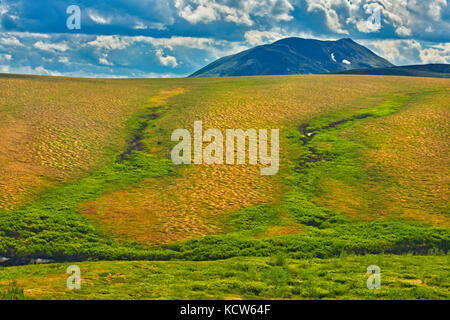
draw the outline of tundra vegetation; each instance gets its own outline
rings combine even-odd
[[[449,227],[449,80],[367,76],[321,75],[315,76],[279,76],[207,79],[104,80],[17,76],[0,76],[0,256],[7,259],[0,268],[0,291],[4,299],[169,298],[311,298],[368,299],[383,298],[416,299],[449,299],[448,255]],[[171,133],[179,127],[193,132],[194,121],[202,121],[204,127],[225,131],[231,128],[280,129],[279,170],[277,175],[260,175],[261,164],[196,164],[176,166],[170,161],[171,151],[177,142],[171,141]],[[65,271],[69,264],[79,264],[82,275],[82,290],[69,291],[65,287],[67,275]],[[373,291],[366,289],[368,265],[379,265],[382,273],[382,290]],[[37,261],[50,258],[54,264],[13,266]]]

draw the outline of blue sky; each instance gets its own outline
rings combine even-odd
[[[167,1],[147,0],[53,0],[0,0],[0,72],[91,77],[175,77],[186,76],[218,58],[258,45],[268,43],[289,36],[323,39],[351,38],[398,65],[421,63],[450,63],[450,4],[445,0],[180,0]],[[66,11],[70,5],[77,5],[81,11],[81,29],[69,30],[65,24],[70,15]],[[380,24],[371,24],[367,21],[375,12],[379,12]]]

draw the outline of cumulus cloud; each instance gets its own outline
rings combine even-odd
[[[284,29],[277,27],[271,28],[273,29],[263,31],[259,30],[249,30],[244,33],[245,44],[251,47],[264,44],[271,43],[284,38],[291,37],[299,37],[308,39],[313,38],[323,40],[337,40],[333,37],[329,37],[321,35],[304,32],[290,32]]]
[[[445,63],[450,64],[450,43],[443,43],[439,44],[436,44],[422,50],[421,49],[420,55],[421,61],[424,63]]]
[[[420,53],[422,49],[421,45],[418,41],[414,40],[376,40],[374,41],[368,40],[364,41],[361,41],[362,44],[367,46],[379,55],[385,58],[396,65],[400,65],[411,64],[420,62],[419,59]]]
[[[113,63],[107,60],[108,56],[107,54],[103,54],[99,59],[99,63],[103,65],[112,66],[113,66]]]
[[[87,45],[95,47],[99,49],[118,50],[122,50],[130,46],[133,42],[133,41],[130,37],[110,36],[97,36],[95,40],[88,42]]]
[[[10,54],[0,54],[0,61],[5,62],[11,61],[12,57],[12,55]]]
[[[203,3],[199,3],[195,8],[181,0],[177,0],[175,3],[176,8],[180,11],[178,11],[179,16],[183,18],[189,22],[195,24],[199,22],[208,23],[216,20],[219,17],[216,15],[216,11],[211,5],[211,3],[209,7],[207,2]]]
[[[0,40],[0,44],[6,45],[9,46],[22,46],[22,43],[16,37],[11,35],[7,35],[6,37],[1,37]]]
[[[238,1],[216,0],[175,0],[175,7],[179,16],[192,24],[203,23],[207,24],[216,21],[224,21],[241,25],[251,26],[254,25],[254,17],[269,18],[275,22],[284,21],[289,21],[293,19],[291,12],[295,9],[289,0],[254,0]]]
[[[175,57],[167,55],[164,55],[164,54],[162,49],[158,49],[157,51],[156,49],[156,55],[160,63],[164,66],[166,66],[177,67],[178,65],[177,59]]]
[[[222,40],[216,40],[213,38],[185,37],[177,36],[173,36],[169,38],[158,38],[146,36],[96,36],[95,40],[87,42],[87,45],[95,47],[99,49],[114,50],[123,50],[137,43],[146,43],[153,46],[166,48],[172,50],[182,47],[196,49],[208,49],[215,45],[220,45],[225,42]]]
[[[441,63],[450,63],[450,43],[440,43],[438,44],[422,43],[416,40],[400,40],[381,40],[373,41],[367,40],[362,42],[378,54],[386,58],[390,61],[398,65],[418,64]]]
[[[381,11],[382,19],[381,27],[392,27],[395,35],[401,37],[409,37],[414,35],[427,37],[431,29],[440,29],[444,32],[450,28],[450,24],[442,19],[443,12],[448,8],[447,0],[403,0],[399,1],[387,0],[355,0],[355,5],[349,7],[350,16],[347,21],[350,24],[354,24],[359,32],[367,33],[371,32],[366,22],[362,19],[360,10],[363,9],[366,15],[370,14],[375,7]]]
[[[401,25],[403,26],[398,27],[395,31],[396,34],[400,36],[406,37],[411,35],[412,31],[408,27]]]
[[[101,24],[107,24],[111,23],[111,18],[103,16],[95,11],[91,10],[88,10],[88,15],[90,19],[96,23]]]
[[[8,8],[6,4],[7,3],[0,2],[0,29],[1,27],[1,23],[3,15],[4,15],[8,12]]]
[[[371,33],[380,31],[381,27],[382,27],[381,23],[382,13],[383,7],[378,3],[373,2],[367,3],[362,5],[364,11],[368,18],[366,19],[356,19],[352,17],[348,18],[346,23],[354,23],[359,32],[364,33]],[[354,12],[353,7],[351,7],[351,12]]]
[[[67,57],[62,56],[58,58],[58,62],[66,64],[67,63],[69,63],[69,58]]]
[[[42,66],[33,67],[29,66],[12,67],[8,65],[0,65],[0,72],[6,73],[25,74],[34,74],[43,75],[58,76],[62,75],[60,72],[46,69]]]
[[[44,51],[57,51],[64,52],[68,50],[69,48],[67,44],[65,43],[46,43],[42,41],[39,41],[34,44],[34,47]]]
[[[0,2],[0,17],[2,16],[8,12],[8,8],[6,4],[7,3]]]
[[[438,33],[433,36],[445,36],[445,30],[449,30],[450,26],[449,22],[442,19],[444,13],[448,8],[447,0],[362,0],[304,0],[308,13],[319,13],[323,14],[325,24],[331,32],[339,34],[349,34],[354,28],[358,32],[365,34],[376,33],[383,31],[387,33],[391,32],[391,36],[403,38],[408,38],[412,36],[428,38],[432,35],[430,30],[438,30]]]
[[[172,50],[177,47],[184,47],[202,49],[206,49],[210,47],[216,43],[221,43],[213,38],[206,38],[186,37],[172,36],[174,37],[166,38],[142,37],[135,37],[136,41],[141,41],[149,43],[156,46],[162,46]]]
[[[273,31],[265,31],[252,30],[245,32],[244,37],[248,43],[249,45],[254,46],[259,45],[270,42],[273,42],[280,39],[284,38],[286,36],[284,32],[279,30]]]
[[[162,30],[166,30],[166,26],[164,23],[160,23],[148,22],[137,21],[133,27],[134,30],[147,30],[151,29]]]
[[[345,30],[340,20],[340,16],[337,11],[337,7],[341,6],[344,2],[340,0],[306,0],[307,6],[307,11],[310,12],[318,11],[323,13],[325,17],[326,24],[330,30],[336,33],[341,34],[348,34],[349,32]]]
[[[48,34],[39,33],[25,32],[8,32],[8,35],[14,37],[16,37],[20,39],[25,38],[36,38],[45,39],[49,39],[52,37]]]

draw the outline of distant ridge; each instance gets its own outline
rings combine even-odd
[[[351,39],[343,39],[335,41],[322,41],[313,39],[293,38],[286,38],[270,44],[255,47],[233,55],[221,58],[192,74],[191,77],[214,77],[237,76],[274,75],[309,74],[319,74],[343,71],[352,69],[379,68],[393,67],[394,65],[374,53],[365,47],[358,44]]]
[[[367,75],[384,75],[401,76],[424,77],[450,78],[450,64],[428,64],[424,65],[418,65],[402,66],[386,68],[359,69],[353,70],[348,70],[335,73],[337,74],[344,74]]]

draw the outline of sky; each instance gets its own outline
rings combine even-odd
[[[269,43],[290,36],[328,40],[351,38],[397,65],[432,63],[450,63],[450,4],[445,0],[171,0],[167,1],[143,0],[0,0],[0,73],[10,73],[110,78],[140,78],[185,77],[216,59],[259,45]]]

